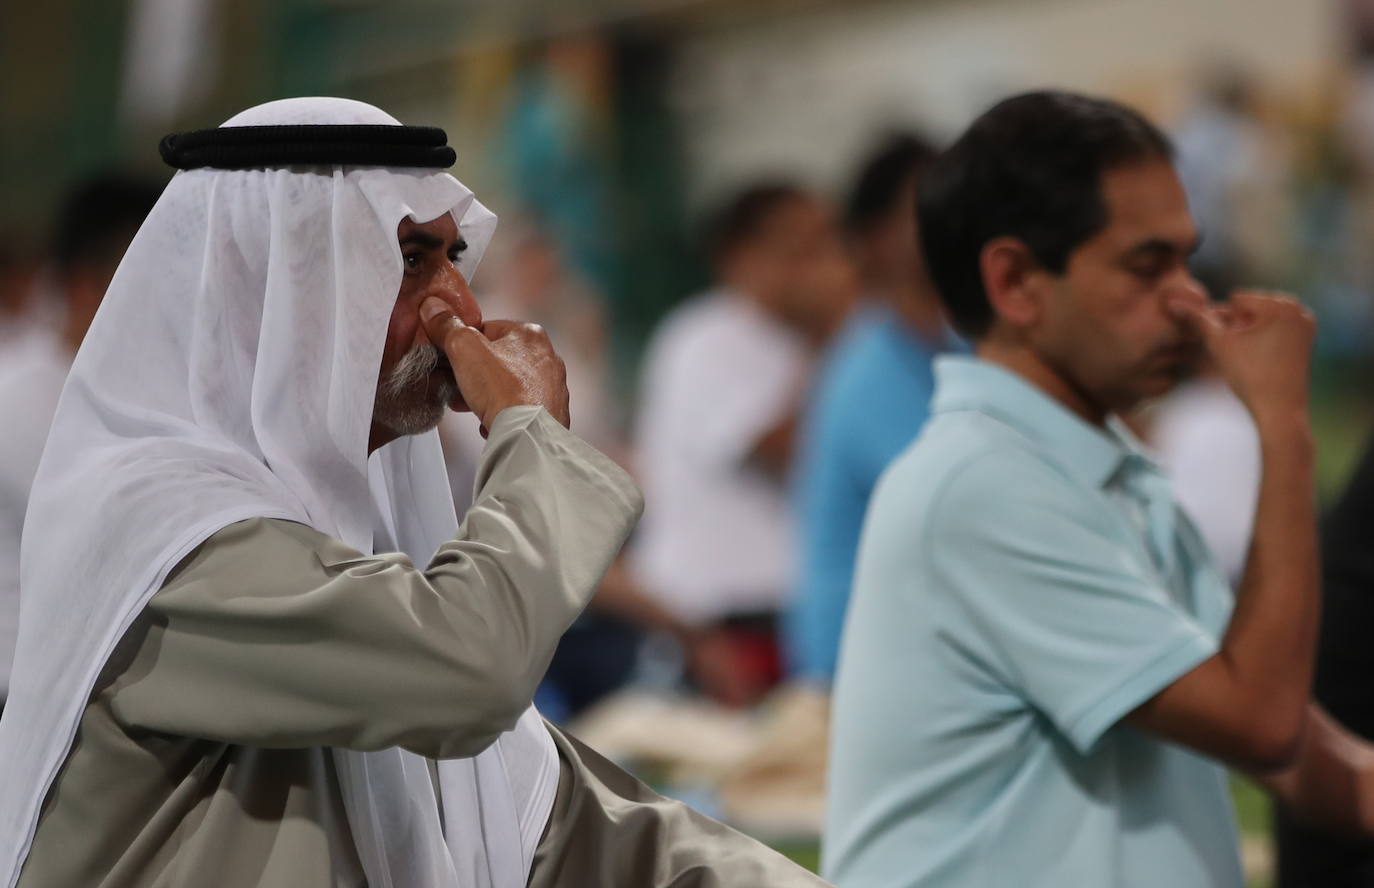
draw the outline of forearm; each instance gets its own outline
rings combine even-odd
[[[1296,762],[1291,768],[1277,774],[1257,778],[1292,815],[1317,827],[1353,836],[1374,837],[1374,746],[1348,732],[1318,706],[1308,707],[1308,723]]]
[[[1262,476],[1251,547],[1232,618],[1219,653],[1235,686],[1235,705],[1264,716],[1264,721],[1280,737],[1295,743],[1301,732],[1310,695],[1319,617],[1319,568],[1313,481],[1313,441],[1304,414],[1261,420]]]
[[[163,623],[147,648],[153,652],[114,700],[118,716],[129,725],[250,745],[277,746],[323,745],[362,749],[402,746],[431,757],[470,755],[485,747],[523,713],[562,633],[589,599],[638,515],[639,497],[628,477],[547,418],[510,416],[493,428],[478,497],[455,539],[445,544],[423,572],[399,555],[363,556],[305,527],[267,525],[236,540],[230,527],[208,558],[159,592],[148,610]]]

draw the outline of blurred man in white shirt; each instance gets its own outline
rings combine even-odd
[[[637,465],[646,494],[646,511],[634,552],[634,568],[649,591],[682,618],[719,634],[719,655],[734,659],[741,680],[732,687],[711,689],[728,703],[748,703],[777,679],[777,653],[773,622],[792,584],[793,544],[784,480],[790,464],[798,408],[808,388],[815,351],[837,328],[853,301],[857,284],[829,207],[816,196],[789,184],[762,184],[740,193],[717,218],[709,232],[717,287],[686,302],[664,319],[648,348],[637,430]]]

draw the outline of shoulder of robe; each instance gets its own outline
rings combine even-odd
[[[215,532],[183,558],[169,574],[162,588],[162,592],[199,581],[230,576],[243,579],[261,571],[281,571],[292,564],[317,571],[323,566],[365,558],[357,550],[334,538],[300,522],[277,518],[255,517],[230,524]]]

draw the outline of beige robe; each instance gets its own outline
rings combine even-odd
[[[494,423],[479,475],[485,481],[459,532],[422,571],[402,555],[365,556],[301,523],[255,518],[221,529],[179,564],[117,647],[96,685],[66,761],[46,800],[19,888],[158,888],[187,885],[231,888],[340,888],[366,885],[352,840],[329,747],[364,750],[400,746],[433,759],[473,755],[488,745],[524,711],[563,631],[582,609],[637,518],[641,502],[634,484],[617,466],[534,408],[511,408]],[[550,726],[562,762],[558,796],[531,877],[532,886],[808,885],[825,884],[761,846],[653,793]]]

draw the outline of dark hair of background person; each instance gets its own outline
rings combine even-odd
[[[758,183],[742,190],[729,199],[710,219],[704,240],[711,261],[718,264],[727,259],[738,248],[757,236],[777,210],[795,201],[807,199],[809,193],[795,183],[779,180]]]
[[[853,184],[844,211],[844,227],[853,236],[861,237],[888,219],[897,208],[903,197],[903,186],[915,179],[934,161],[938,153],[931,143],[914,134],[900,133],[888,137],[866,161]]]
[[[1023,241],[1042,268],[1061,275],[1072,252],[1108,224],[1107,212],[1100,189],[1104,172],[1148,160],[1172,160],[1173,150],[1167,136],[1139,113],[1114,101],[1057,91],[1038,91],[1007,98],[980,116],[956,142],[938,157],[920,179],[917,201],[920,237],[929,272],[957,330],[972,340],[985,336],[994,318],[982,281],[980,262],[981,247],[994,238],[1010,235]]]
[[[65,278],[88,268],[108,268],[118,262],[131,239],[156,202],[162,190],[161,185],[116,172],[102,172],[80,180],[67,191],[57,212],[50,245],[51,257],[59,276]]]

